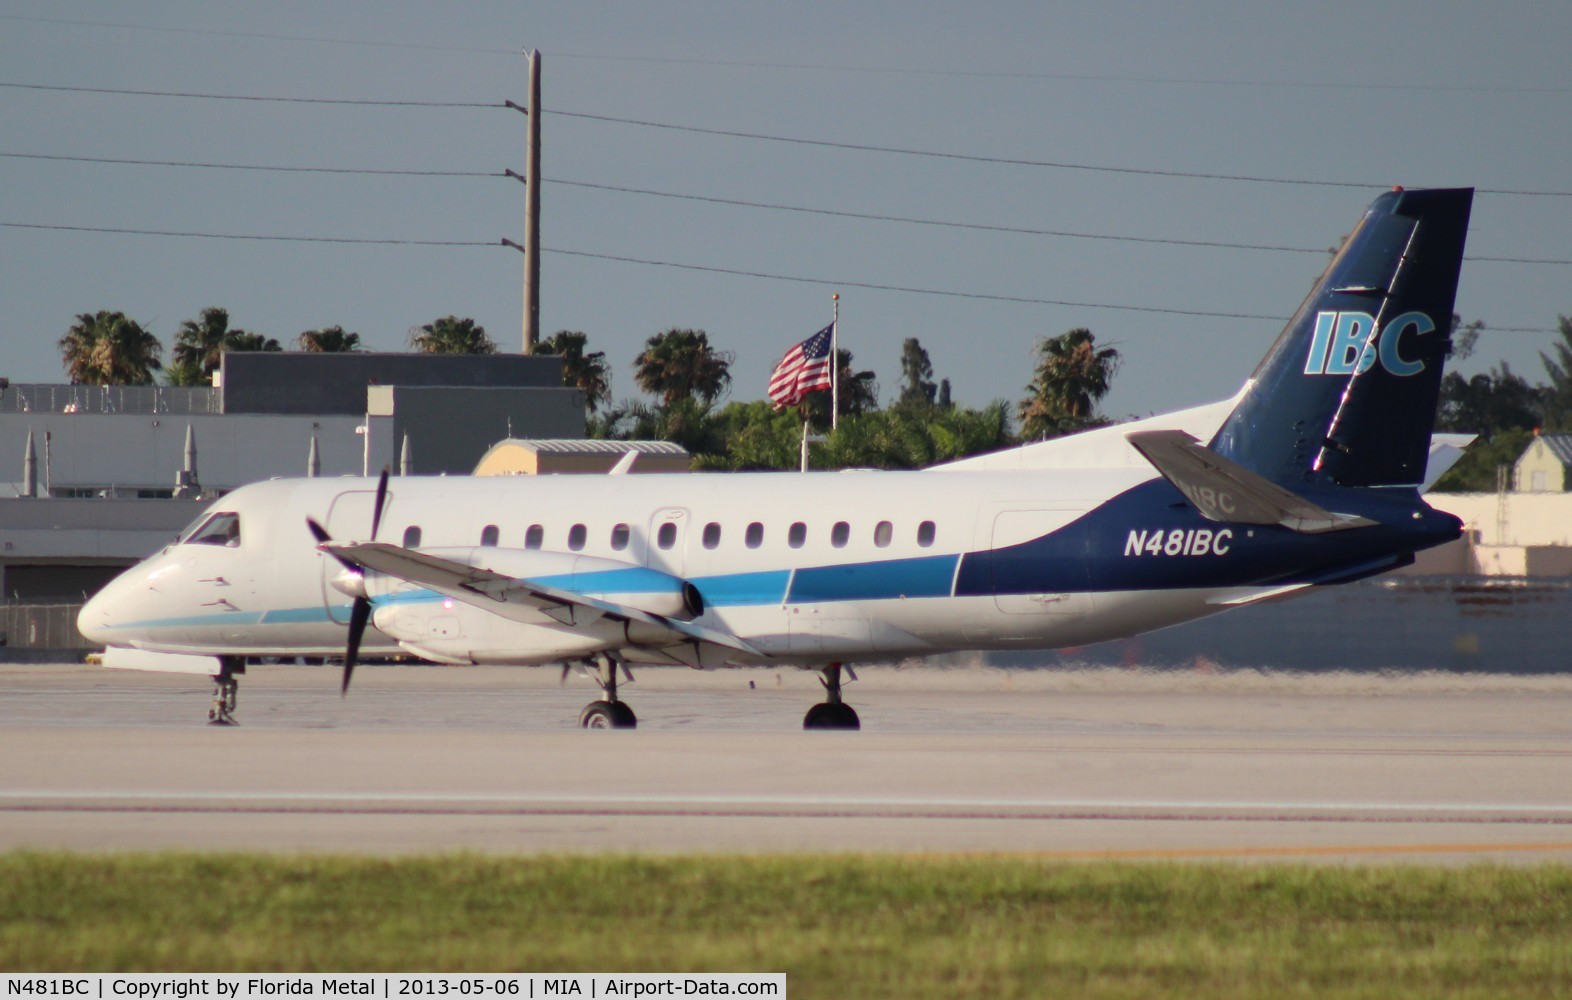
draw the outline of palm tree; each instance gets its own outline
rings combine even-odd
[[[299,349],[306,352],[327,353],[340,353],[357,352],[362,349],[359,334],[355,332],[346,332],[342,326],[335,325],[320,329],[303,331],[296,340]]]
[[[610,403],[610,370],[605,360],[604,352],[586,352],[587,338],[583,332],[562,330],[538,344],[533,353],[561,356],[562,360],[563,386],[583,390],[589,411],[593,415],[599,407]]]
[[[635,360],[635,379],[642,390],[662,399],[663,406],[669,409],[680,400],[697,398],[707,406],[713,403],[725,393],[731,382],[729,368],[734,356],[729,352],[718,352],[711,347],[705,331],[673,328],[647,339],[644,350]]]
[[[153,372],[161,367],[160,356],[162,347],[157,338],[122,313],[102,310],[94,314],[78,314],[76,322],[59,342],[64,365],[73,384],[149,385],[153,383]]]
[[[483,328],[470,318],[460,318],[451,315],[434,321],[411,332],[411,344],[418,351],[424,353],[455,354],[494,354],[497,350],[495,343],[487,336]]]
[[[283,349],[279,341],[261,334],[237,330],[233,331],[225,350],[236,352],[281,352]]]
[[[222,354],[227,351],[278,351],[282,349],[277,340],[229,326],[229,315],[224,308],[210,307],[202,310],[198,319],[183,321],[175,338],[169,377],[169,383],[198,385],[210,382],[213,374],[220,367]]]
[[[901,360],[902,379],[897,405],[904,406],[928,407],[934,404],[937,386],[931,379],[933,369],[928,353],[914,336],[903,341]]]
[[[1083,429],[1096,423],[1093,414],[1096,404],[1108,391],[1119,362],[1118,350],[1111,348],[1095,349],[1095,336],[1088,329],[1078,328],[1056,337],[1042,339],[1037,348],[1038,359],[1034,379],[1027,389],[1030,394],[1018,407],[1024,439],[1044,438]]]

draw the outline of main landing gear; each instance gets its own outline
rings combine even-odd
[[[596,679],[604,693],[605,697],[586,706],[580,714],[580,727],[587,729],[634,729],[637,725],[637,719],[632,709],[625,703],[618,700],[618,682],[617,675],[619,668],[628,682],[632,682],[633,678],[623,659],[615,654],[603,653],[596,655],[593,661],[596,671]]]
[[[841,676],[843,668],[842,663],[832,663],[823,669],[821,681],[827,692],[826,701],[810,708],[804,717],[803,726],[805,730],[822,729],[860,730],[860,720],[854,709],[842,700]],[[855,672],[848,666],[844,666],[854,682],[857,678]]]
[[[215,685],[213,706],[208,713],[209,725],[218,726],[229,726],[238,724],[233,717],[237,699],[238,689],[237,676],[245,673],[245,660],[241,657],[225,656],[220,658],[220,672],[212,676]]]

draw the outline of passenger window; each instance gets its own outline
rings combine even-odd
[[[583,549],[585,545],[587,537],[587,528],[583,523],[573,524],[568,533],[568,548],[573,551],[578,551]]]
[[[761,522],[753,522],[748,525],[745,535],[745,543],[748,548],[757,548],[762,545],[764,534],[764,528]]]
[[[801,522],[795,522],[790,527],[788,533],[788,543],[791,548],[800,548],[805,544],[807,532],[805,523]]]
[[[240,523],[238,514],[231,512],[223,512],[212,515],[187,537],[187,543],[223,546],[228,547],[238,547],[240,543]]]
[[[618,523],[612,528],[610,542],[612,550],[620,551],[625,550],[628,546],[630,538],[630,526],[625,523]]]
[[[721,526],[715,522],[709,522],[704,529],[702,539],[703,546],[707,549],[714,549],[719,546],[721,539]]]
[[[677,525],[671,521],[661,524],[657,532],[657,545],[664,550],[669,550],[674,546],[677,538]]]
[[[538,549],[542,548],[543,542],[543,526],[539,524],[533,524],[528,527],[526,531],[524,544],[526,549]]]
[[[498,544],[499,534],[498,526],[494,525],[486,525],[481,532],[480,541],[480,545],[484,547],[493,547]]]
[[[402,537],[402,544],[404,548],[419,548],[422,538],[422,529],[417,525],[411,525],[406,528]]]
[[[849,523],[842,521],[835,523],[832,528],[831,535],[831,542],[834,547],[843,547],[848,543],[850,532]]]
[[[925,520],[919,524],[917,532],[917,541],[920,547],[929,547],[933,545],[936,533],[936,527],[934,522],[930,520]]]
[[[887,521],[879,521],[875,528],[874,535],[875,545],[879,547],[887,547],[891,542],[893,534],[893,527],[891,522]]]

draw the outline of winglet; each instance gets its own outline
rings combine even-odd
[[[1127,440],[1210,521],[1283,526],[1299,533],[1317,533],[1369,526],[1377,523],[1362,517],[1331,512],[1221,456],[1200,444],[1197,439],[1182,430],[1155,430],[1127,434]]]

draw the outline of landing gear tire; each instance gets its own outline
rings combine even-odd
[[[634,729],[637,725],[637,719],[631,708],[624,703],[601,700],[591,703],[582,710],[580,718],[580,727],[586,729]]]
[[[823,668],[821,682],[826,690],[826,702],[815,705],[806,712],[803,723],[804,730],[821,729],[860,730],[860,719],[852,707],[844,703],[842,696],[842,668],[856,680],[856,674],[841,663],[832,663]]]
[[[854,709],[845,703],[820,703],[811,707],[804,717],[803,726],[804,730],[821,729],[860,730],[860,720]]]
[[[604,698],[587,705],[580,714],[580,727],[586,729],[634,729],[637,725],[637,719],[631,708],[618,699],[618,675],[619,669],[631,683],[633,678],[620,655],[613,653],[601,653],[592,660],[596,671],[596,679],[604,694]]]

